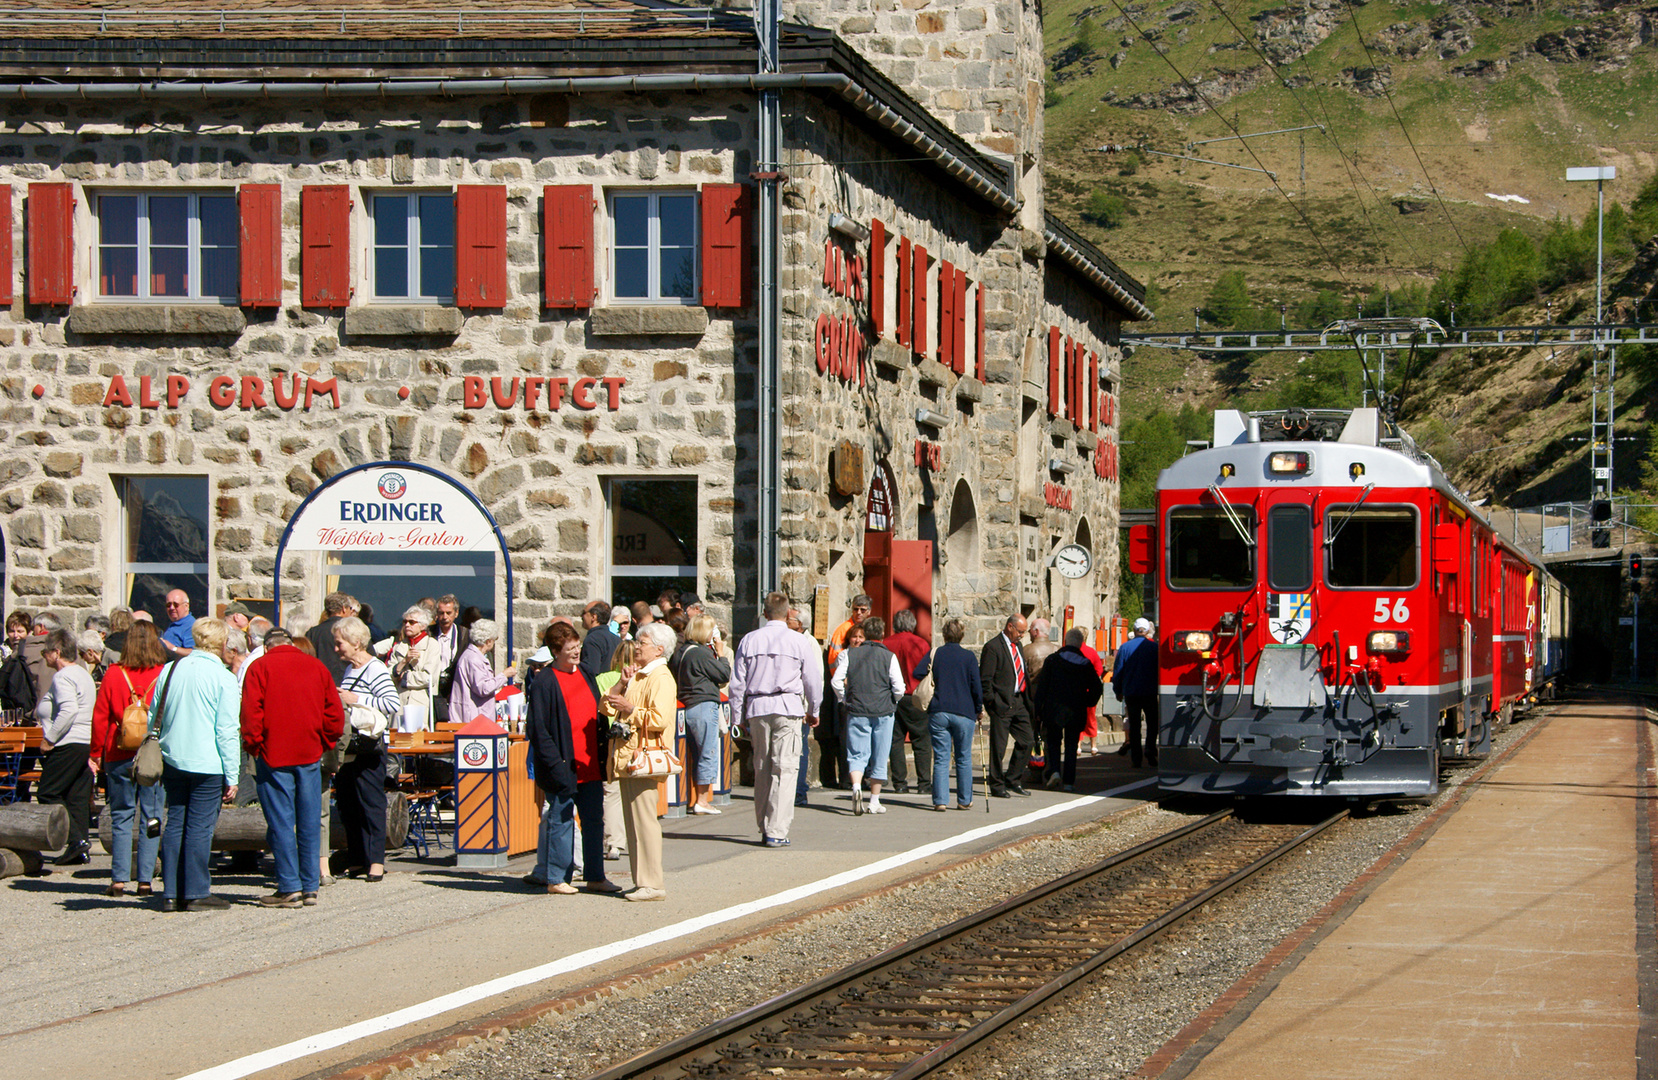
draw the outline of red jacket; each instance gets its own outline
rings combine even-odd
[[[124,711],[132,699],[133,690],[148,703],[153,705],[150,691],[165,670],[164,666],[135,670],[113,664],[107,670],[98,691],[95,701],[90,749],[90,757],[105,766],[132,759],[137,750],[121,750],[114,745]]]
[[[344,711],[337,688],[323,663],[286,644],[268,650],[249,666],[243,685],[241,703],[242,744],[250,755],[274,768],[313,764],[337,743],[344,727]]]

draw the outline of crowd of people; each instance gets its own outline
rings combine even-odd
[[[896,611],[890,629],[863,594],[821,648],[783,593],[766,596],[762,623],[732,650],[698,598],[668,589],[651,605],[591,601],[575,619],[558,616],[546,626],[521,678],[532,774],[544,797],[536,862],[524,883],[554,894],[615,893],[632,902],[666,897],[657,799],[660,776],[682,768],[689,814],[712,815],[726,725],[735,725],[753,757],[755,826],[764,847],[787,847],[795,808],[808,803],[809,738],[819,741],[823,787],[850,791],[853,816],[885,814],[882,792],[909,792],[907,756],[913,753],[915,788],[937,812],[973,807],[974,730],[988,725],[990,755],[984,769],[991,798],[1027,797],[1026,777],[1034,762],[1048,787],[1074,791],[1079,751],[1095,752],[1106,662],[1075,628],[1054,643],[1047,621],[1015,615],[976,653],[963,646],[964,621],[945,619],[938,648],[919,635],[915,612]],[[264,816],[275,890],[259,902],[277,908],[308,907],[337,876],[383,881],[387,839],[387,781],[400,770],[387,736],[496,714],[496,698],[521,675],[514,663],[495,669],[499,626],[449,595],[419,600],[387,634],[367,607],[345,593],[328,594],[316,625],[280,627],[234,602],[221,618],[196,618],[185,592],[165,597],[169,623],[160,629],[146,612],[120,608],[71,632],[51,613],[11,613],[0,650],[0,701],[10,717],[43,727],[36,801],[65,806],[71,829],[59,866],[87,863],[95,786],[102,786],[111,829],[111,895],[152,895],[158,855],[165,907],[188,912],[228,907],[210,888],[211,847],[222,806],[257,803]],[[1156,645],[1144,619],[1116,656],[1110,681],[1126,715],[1124,752],[1136,767],[1156,763]],[[342,850],[327,851],[330,788],[346,840]],[[609,881],[604,863],[627,856],[633,888]],[[145,776],[140,747],[147,738],[159,747],[159,776]],[[672,758],[678,710],[684,710],[685,761]]]

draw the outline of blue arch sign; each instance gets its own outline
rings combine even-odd
[[[471,490],[452,478],[430,467],[403,461],[381,461],[356,466],[338,473],[309,494],[286,526],[276,552],[274,597],[278,623],[281,617],[283,556],[290,551],[359,551],[404,552],[414,555],[448,552],[499,551],[506,576],[506,640],[509,658],[513,647],[513,576],[503,534],[492,516]]]

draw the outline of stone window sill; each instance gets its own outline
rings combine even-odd
[[[700,306],[664,305],[595,307],[591,312],[590,329],[595,336],[699,336],[705,333],[709,324],[707,310]]]
[[[343,323],[344,332],[349,335],[362,336],[454,336],[461,330],[465,317],[459,308],[440,305],[417,305],[403,306],[390,305],[346,308]]]
[[[128,334],[186,334],[225,335],[240,334],[247,326],[245,314],[240,308],[216,304],[89,304],[70,308],[67,325],[71,332],[92,335]]]

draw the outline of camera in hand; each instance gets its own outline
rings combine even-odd
[[[620,719],[612,718],[607,732],[610,739],[625,741],[632,737],[633,731],[630,724]]]

